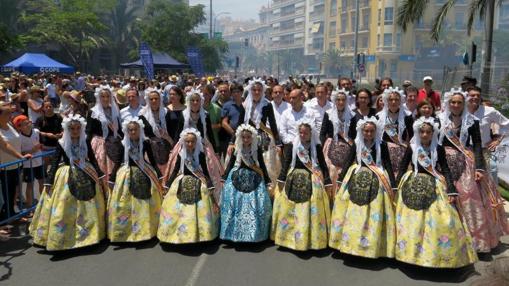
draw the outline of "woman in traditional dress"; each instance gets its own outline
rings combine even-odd
[[[96,98],[96,105],[92,108],[87,120],[87,139],[91,141],[91,145],[100,168],[106,176],[106,179],[112,187],[114,183],[114,177],[122,162],[122,145],[121,140],[123,136],[121,129],[121,122],[119,110],[113,95],[110,89],[105,87],[97,90],[95,94]]]
[[[357,120],[347,101],[349,92],[343,89],[338,91],[333,91],[331,99],[336,107],[329,110],[325,113],[322,124],[320,135],[320,140],[323,147],[323,151],[333,184],[332,191],[336,190],[337,186],[336,182],[339,174],[344,167],[350,167],[344,165],[349,154],[350,148],[356,136],[356,124]],[[328,198],[333,199],[334,193],[330,193]]]
[[[220,239],[229,240],[236,242],[258,242],[266,240],[269,236],[270,224],[270,220],[272,213],[272,207],[270,197],[268,191],[268,186],[271,182],[263,159],[263,154],[262,147],[258,144],[257,130],[253,127],[247,124],[243,124],[237,128],[236,133],[235,148],[225,173],[225,182],[221,198],[221,220]]]
[[[127,120],[123,122],[123,133],[126,134],[122,142],[124,149],[124,163],[117,173],[115,185],[108,202],[108,237],[111,242],[135,242],[149,240],[156,236],[159,219],[161,204],[162,185],[161,184],[162,176],[155,161],[149,141],[145,139],[143,128],[144,124],[140,119],[135,117]],[[148,158],[148,162],[144,159]]]
[[[179,142],[182,147],[179,151],[176,161],[176,165],[171,174],[167,184],[169,190],[164,198],[162,206],[157,237],[162,242],[175,244],[194,243],[214,240],[218,236],[219,220],[219,212],[218,207],[213,195],[213,191],[214,187],[209,176],[206,157],[201,135],[199,131],[193,128],[189,128],[182,131]]]
[[[425,267],[442,268],[459,268],[476,262],[477,258],[468,229],[457,210],[454,206],[458,195],[447,162],[444,148],[438,144],[439,129],[434,119],[421,117],[414,124],[414,137],[411,142],[400,165],[398,195],[396,209],[396,240],[395,258],[400,261]],[[412,170],[408,170],[408,165],[412,165]]]
[[[451,169],[453,179],[459,195],[459,205],[470,232],[474,240],[475,248],[478,253],[488,253],[499,244],[499,240],[501,236],[509,233],[506,214],[503,206],[503,202],[490,175],[485,170],[485,162],[482,152],[479,120],[468,112],[466,108],[467,94],[460,89],[453,89],[445,94],[444,111],[440,117],[442,127],[440,137],[440,142],[445,149],[448,164]]]
[[[298,122],[299,137],[297,135],[290,149],[292,153],[285,154],[281,173],[278,179],[278,187],[276,187],[272,221],[271,238],[277,245],[296,250],[303,251],[310,249],[323,249],[327,247],[328,231],[330,220],[330,204],[326,189],[332,188],[332,184],[321,147],[318,143],[318,136],[312,129],[315,125],[314,119],[305,117]]]
[[[86,139],[85,131],[86,125],[85,119],[78,115],[75,115],[64,119],[62,124],[64,132],[54,155],[51,160],[51,166],[47,177],[43,194],[42,194],[30,227],[30,233],[34,240],[34,244],[45,246],[49,251],[71,249],[83,247],[99,243],[105,236],[105,209],[104,194],[108,189],[103,174],[98,165],[91,146]]]
[[[268,172],[271,179],[275,181],[281,169],[281,161],[276,146],[281,146],[275,116],[271,103],[265,97],[267,87],[261,79],[252,79],[246,88],[248,93],[244,105],[245,111],[244,124],[249,124],[257,129],[260,140],[259,144],[263,149],[264,162],[268,168]]]
[[[170,154],[171,149],[174,144],[174,140],[169,135],[171,131],[169,120],[169,114],[163,103],[162,98],[160,93],[156,91],[150,91],[146,97],[147,105],[140,110],[139,117],[144,122],[144,134],[148,137],[154,158],[157,164],[158,169],[163,173],[166,171],[168,158]]]
[[[223,167],[214,151],[214,148],[209,138],[213,138],[213,132],[210,119],[208,113],[204,110],[203,105],[204,98],[200,91],[192,89],[187,95],[186,102],[186,108],[183,112],[182,121],[178,123],[177,129],[181,130],[193,128],[199,131],[203,144],[203,150],[206,156],[208,171],[214,187],[214,195],[217,202],[220,202],[220,193],[222,189],[222,176],[224,172],[224,167]],[[178,142],[173,149],[168,160],[167,177],[174,172],[174,169],[179,167],[176,163],[177,156],[183,147],[180,143]]]
[[[180,122],[183,122],[183,112],[186,108],[185,103],[186,98],[184,92],[180,88],[176,86],[172,86],[169,90],[169,99],[170,103],[167,107],[168,111],[168,121],[167,125],[169,126],[169,134],[175,143],[179,140],[180,132],[183,130],[178,130],[180,129],[175,127],[178,126]]]
[[[383,141],[386,142],[389,149],[390,159],[395,177],[397,175],[399,164],[406,150],[408,144],[413,135],[413,116],[404,106],[404,91],[397,88],[388,87],[383,94],[384,107],[382,111],[377,114],[377,116],[383,129]]]
[[[395,180],[389,158],[389,151],[386,143],[381,140],[383,129],[374,117],[366,117],[357,123],[357,136],[351,150],[345,166],[352,166],[348,168],[344,168],[338,179],[339,189],[336,194],[331,219],[329,246],[347,254],[369,258],[388,257],[394,257],[395,235],[395,221],[393,203]]]

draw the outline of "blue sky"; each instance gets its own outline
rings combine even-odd
[[[215,14],[223,12],[230,12],[233,19],[244,19],[242,20],[253,19],[258,20],[258,12],[262,6],[267,6],[269,0],[213,0],[213,9]],[[210,0],[190,0],[190,5],[202,4],[207,7],[207,12],[209,11],[208,8]]]

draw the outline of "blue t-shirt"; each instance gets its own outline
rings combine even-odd
[[[243,105],[239,106],[235,104],[235,101],[231,100],[224,104],[221,110],[221,117],[222,119],[227,117],[229,120],[229,124],[232,128],[234,131],[241,124],[243,123],[244,115],[245,111]]]

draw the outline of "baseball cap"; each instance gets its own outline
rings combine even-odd
[[[29,120],[27,116],[23,115],[19,115],[15,117],[12,122],[13,122],[14,126],[17,128],[19,128],[22,122]]]
[[[433,81],[432,77],[430,76],[426,76],[423,78],[423,82],[428,81]]]

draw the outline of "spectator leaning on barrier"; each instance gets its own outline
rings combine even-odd
[[[40,132],[37,128],[33,128],[32,122],[25,115],[20,115],[14,118],[13,123],[20,135],[21,141],[21,154],[31,154],[35,156],[41,153],[43,146],[40,142]],[[26,206],[29,207],[33,206],[33,186],[34,178],[38,181],[39,191],[39,196],[42,192],[43,188],[44,171],[41,157],[32,160],[31,162],[27,161],[23,163],[23,181],[27,184],[25,193],[26,201]]]
[[[43,104],[43,116],[39,117],[35,123],[35,127],[40,131],[41,138],[41,142],[46,150],[56,149],[58,143],[58,139],[61,138],[63,130],[61,125],[62,121],[62,117],[54,112],[54,109],[50,101],[45,101]]]
[[[14,165],[0,169],[0,180],[2,187],[2,193],[5,203],[0,213],[0,221],[5,219],[15,214],[14,209],[16,189],[19,183],[19,165]],[[10,144],[16,152],[21,153],[21,143],[20,136],[18,133],[10,123],[12,108],[11,103],[0,101],[0,135],[4,141]],[[19,159],[19,157],[15,156],[10,152],[5,152],[4,150],[0,150],[0,163],[3,164],[15,161]]]

